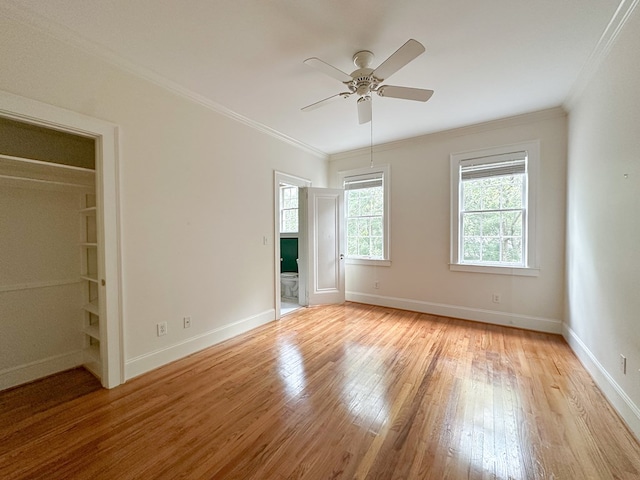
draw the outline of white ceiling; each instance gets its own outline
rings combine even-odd
[[[89,43],[105,53],[184,90],[319,151],[331,154],[366,146],[370,141],[370,126],[357,124],[356,96],[304,113],[299,108],[344,90],[344,85],[303,64],[304,59],[316,56],[346,72],[354,70],[351,58],[357,50],[368,49],[375,53],[374,68],[411,37],[424,44],[428,50],[384,83],[436,90],[430,102],[424,103],[374,96],[373,133],[376,144],[558,106],[566,100],[622,0],[322,0],[3,0],[4,8],[49,29]]]

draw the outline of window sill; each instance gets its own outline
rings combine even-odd
[[[372,259],[356,258],[346,258],[346,264],[351,265],[358,265],[381,266],[391,266],[391,261],[389,260]]]
[[[460,271],[478,273],[499,274],[517,276],[530,276],[535,277],[539,276],[540,270],[536,268],[519,267],[497,266],[462,264],[449,264],[450,271]]]

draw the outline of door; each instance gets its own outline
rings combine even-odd
[[[303,246],[300,250],[300,261],[305,263],[307,273],[304,287],[306,295],[305,305],[338,304],[345,302],[344,237],[343,231],[344,215],[344,191],[340,189],[330,189],[306,187],[300,189],[299,201],[300,205],[300,242]]]

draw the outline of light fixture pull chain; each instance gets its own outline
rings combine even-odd
[[[373,168],[373,117],[373,105],[371,102],[372,112],[370,124],[370,168]]]

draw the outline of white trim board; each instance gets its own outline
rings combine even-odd
[[[567,113],[562,107],[555,107],[547,109],[493,120],[480,123],[431,133],[376,145],[372,146],[374,154],[411,145],[421,145],[422,143],[440,141],[448,139],[491,131],[514,126],[526,125],[555,118],[566,117]],[[363,155],[369,156],[371,152],[371,147],[363,147],[358,149],[329,155],[329,162],[336,161]]]
[[[125,379],[128,380],[175,361],[179,360],[197,352],[244,333],[275,320],[275,309],[270,309],[252,316],[190,338],[178,343],[130,359],[125,362]]]
[[[503,326],[513,327],[555,334],[562,334],[562,322],[559,320],[488,310],[429,302],[355,292],[346,292],[346,300],[361,303],[400,309],[479,322]]]
[[[243,124],[258,131],[305,151],[321,159],[328,159],[328,154],[263,124],[244,116],[149,69],[136,64],[113,52],[101,45],[81,36],[74,32],[51,21],[41,15],[13,2],[11,5],[0,6],[0,12],[15,21],[45,33],[58,40],[65,42],[118,68],[130,74],[143,79],[157,86]]]
[[[23,384],[70,369],[83,365],[83,360],[82,349],[42,359],[26,364],[13,367],[0,371],[0,391]]]
[[[578,336],[570,327],[564,324],[562,334],[565,339],[579,360],[590,375],[609,403],[617,412],[629,428],[636,438],[640,440],[640,409],[625,392],[623,388],[619,385]]]
[[[624,26],[638,4],[640,0],[621,0],[613,16],[598,41],[598,42],[580,71],[576,80],[571,89],[568,97],[563,104],[566,109],[570,111],[575,105],[578,99],[582,94],[588,85],[593,76],[598,70],[610,52]]]

